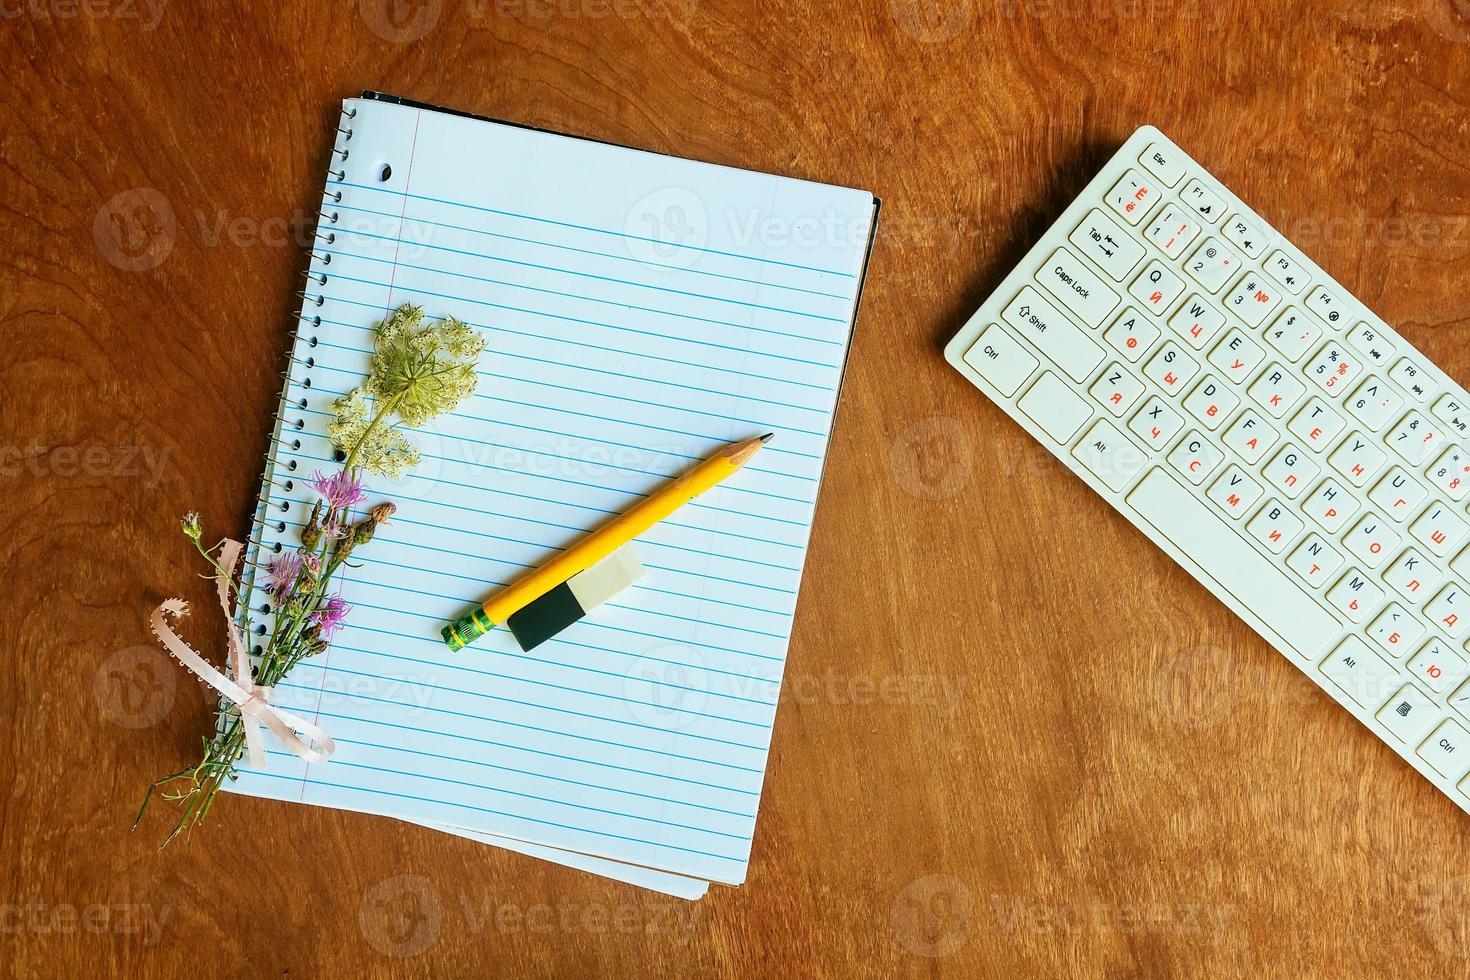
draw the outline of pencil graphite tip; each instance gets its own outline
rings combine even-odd
[[[769,432],[759,437],[762,444],[768,443],[774,436],[774,432]]]

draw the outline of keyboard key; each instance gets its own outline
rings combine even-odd
[[[1449,778],[1456,779],[1465,774],[1470,763],[1470,733],[1454,721],[1447,719],[1438,726],[1417,750],[1418,755],[1436,771]]]
[[[1223,201],[1197,178],[1189,182],[1181,193],[1181,197],[1184,203],[1207,222],[1213,224],[1220,218],[1224,208]]]
[[[1144,167],[1167,187],[1175,187],[1185,174],[1186,166],[1184,160],[1177,150],[1165,144],[1155,142],[1138,158]]]
[[[1178,297],[1183,290],[1185,284],[1170,268],[1158,260],[1152,260],[1133,282],[1129,290],[1132,295],[1142,303],[1143,307],[1156,315],[1162,315]]]
[[[1305,452],[1291,444],[1287,444],[1276,455],[1263,471],[1263,475],[1267,483],[1283,493],[1289,499],[1293,500],[1300,496],[1307,486],[1320,470],[1307,456]]]
[[[1252,327],[1258,326],[1280,303],[1281,297],[1273,285],[1268,285],[1262,277],[1253,272],[1248,272],[1228,295],[1225,300],[1226,308],[1235,314]]]
[[[1103,351],[1096,343],[1032,287],[1024,286],[1015,299],[1003,312],[1002,317],[1022,338],[1029,341],[1056,365],[1078,382],[1084,381],[1103,360]]]
[[[1322,482],[1301,507],[1304,513],[1330,534],[1336,534],[1360,507],[1357,500],[1332,479],[1327,479]]]
[[[1393,657],[1401,659],[1424,634],[1424,626],[1415,618],[1396,603],[1389,603],[1368,628],[1368,634]]]
[[[1239,399],[1224,382],[1213,376],[1207,374],[1184,401],[1184,408],[1190,413],[1206,428],[1212,431],[1218,428],[1239,404]]]
[[[965,362],[1006,396],[1012,396],[1039,365],[1038,361],[999,324],[990,324],[963,357]]]
[[[1408,358],[1401,358],[1390,372],[1389,377],[1419,402],[1427,401],[1431,394],[1431,381],[1424,371]]]
[[[1159,336],[1161,331],[1135,309],[1130,307],[1125,309],[1121,315],[1104,334],[1105,339],[1131,363],[1136,363]]]
[[[1168,205],[1161,210],[1154,220],[1149,223],[1144,235],[1170,259],[1176,258],[1200,232],[1200,224],[1186,216],[1184,212],[1174,205]]]
[[[1265,453],[1278,439],[1278,433],[1252,410],[1248,409],[1241,413],[1222,437],[1222,442],[1249,464],[1253,466],[1258,463]]]
[[[1357,569],[1350,569],[1327,594],[1327,601],[1342,612],[1350,620],[1355,623],[1360,623],[1367,619],[1385,595],[1372,581],[1368,576]]]
[[[1329,457],[1330,464],[1356,487],[1362,487],[1379,473],[1388,457],[1365,435],[1355,431],[1348,436]]]
[[[1293,417],[1288,427],[1306,446],[1316,452],[1323,452],[1345,428],[1345,420],[1319,398],[1312,396]]]
[[[1446,505],[1434,502],[1410,527],[1411,535],[1438,557],[1444,557],[1452,552],[1461,542],[1467,529],[1466,523]]]
[[[1308,363],[1304,373],[1330,394],[1336,395],[1346,388],[1348,384],[1362,369],[1356,355],[1351,353],[1342,345],[1336,342],[1330,342],[1321,349],[1313,360]]]
[[[1439,710],[1423,693],[1411,685],[1406,685],[1375,715],[1380,723],[1400,741],[1413,744],[1419,741],[1439,717]]]
[[[1304,527],[1304,523],[1277,501],[1272,499],[1263,506],[1247,525],[1248,532],[1263,544],[1274,554],[1280,554],[1290,542]]]
[[[1086,258],[1090,259],[1115,281],[1120,282],[1133,270],[1146,253],[1146,249],[1130,235],[1118,229],[1117,225],[1099,209],[1093,209],[1074,231],[1068,239]]]
[[[1137,226],[1161,195],[1155,183],[1131,168],[1124,175],[1105,196],[1106,203],[1131,226]]]
[[[1261,487],[1238,466],[1232,465],[1217,479],[1207,492],[1207,496],[1225,513],[1233,519],[1237,520],[1244,516],[1261,496]]]
[[[1443,579],[1443,575],[1438,566],[1431,563],[1419,552],[1411,548],[1407,550],[1390,565],[1384,576],[1386,582],[1401,596],[1414,605],[1419,603],[1430,594]]]
[[[1434,415],[1446,426],[1449,431],[1462,436],[1470,435],[1470,410],[1466,406],[1466,401],[1457,395],[1445,394],[1436,401],[1433,408]]]
[[[1433,485],[1457,502],[1463,500],[1470,489],[1470,454],[1456,446],[1451,446],[1443,452],[1426,473]]]
[[[1291,362],[1298,361],[1323,334],[1322,328],[1314,318],[1293,306],[1289,306],[1279,315],[1266,332],[1267,341]]]
[[[1458,711],[1466,717],[1470,719],[1470,681],[1466,681],[1449,699],[1448,703],[1450,707]]]
[[[1370,375],[1361,383],[1353,394],[1344,403],[1350,412],[1371,431],[1376,432],[1384,427],[1392,416],[1403,406],[1403,399],[1377,376]]]
[[[1288,412],[1306,390],[1303,384],[1287,373],[1285,369],[1276,364],[1270,364],[1249,390],[1250,396],[1266,410],[1273,418],[1280,419]]]
[[[1018,407],[1058,443],[1068,443],[1092,413],[1088,403],[1074,392],[1072,387],[1051,372],[1047,370],[1019,401]]]
[[[1137,515],[1185,555],[1208,556],[1209,576],[1281,639],[1281,644],[1308,660],[1314,660],[1341,627],[1273,562],[1254,549],[1228,522],[1190,494],[1164,470],[1153,468],[1126,499]]]
[[[1461,586],[1453,582],[1441,591],[1425,608],[1425,615],[1440,629],[1453,640],[1461,640],[1470,624],[1464,617],[1470,600]]]
[[[1310,534],[1293,552],[1287,562],[1288,566],[1313,588],[1319,588],[1328,581],[1334,572],[1342,566],[1343,560],[1341,556],[1316,534]]]
[[[1173,341],[1166,341],[1159,349],[1145,368],[1145,376],[1171,395],[1176,395],[1198,370],[1198,364],[1178,347]]]
[[[1292,295],[1299,295],[1309,281],[1309,277],[1298,263],[1282,250],[1276,250],[1264,266],[1267,273],[1287,290]]]
[[[1377,569],[1386,561],[1388,556],[1400,543],[1402,539],[1388,524],[1387,520],[1376,515],[1370,514],[1360,520],[1343,540],[1343,544],[1349,553],[1358,559],[1360,563],[1370,569]]]
[[[1360,320],[1346,336],[1347,342],[1353,347],[1369,362],[1378,367],[1382,368],[1394,351],[1394,347],[1378,328]]]
[[[1414,480],[1400,467],[1393,465],[1370,492],[1369,499],[1395,521],[1401,523],[1414,513],[1427,494],[1421,484]]]
[[[1252,220],[1237,213],[1221,227],[1227,239],[1251,258],[1258,258],[1267,246],[1268,234]]]
[[[1456,574],[1470,580],[1470,547],[1468,547],[1461,552],[1459,556],[1450,563],[1450,567]]]
[[[1439,693],[1458,681],[1465,674],[1466,660],[1446,643],[1434,637],[1424,645],[1409,664],[1409,672],[1433,691]]]
[[[1254,369],[1264,359],[1264,351],[1242,331],[1234,327],[1209,355],[1209,361],[1217,367],[1232,384],[1239,385],[1244,383]]]
[[[1203,300],[1196,294],[1181,306],[1168,321],[1171,328],[1196,350],[1202,349],[1219,331],[1226,323],[1226,317],[1212,305]]]
[[[1130,422],[1130,430],[1137,434],[1154,450],[1162,450],[1182,426],[1183,420],[1174,410],[1156,396],[1152,396]]]
[[[1072,455],[1114,492],[1121,491],[1144,466],[1148,457],[1106,420],[1099,419],[1079,443]]]
[[[1433,454],[1444,441],[1444,435],[1438,424],[1431,421],[1417,411],[1410,411],[1386,437],[1387,444],[1412,466],[1420,465]]]
[[[1144,384],[1117,364],[1113,363],[1106,369],[1090,389],[1090,393],[1115,417],[1122,417],[1134,404],[1144,392]]]
[[[1348,636],[1320,665],[1323,673],[1354,702],[1365,707],[1381,706],[1403,682],[1396,668],[1385,661],[1356,636]]]
[[[1193,278],[1211,294],[1219,292],[1230,278],[1243,266],[1243,260],[1233,252],[1223,246],[1216,238],[1209,238],[1195,251],[1186,264],[1186,269]]]
[[[1189,432],[1168,457],[1168,462],[1193,485],[1199,486],[1223,460],[1224,456],[1212,443],[1197,432]]]
[[[1344,301],[1335,293],[1324,286],[1319,286],[1310,293],[1306,301],[1306,307],[1330,325],[1338,328],[1344,319],[1347,307]]]
[[[1037,272],[1036,279],[1087,326],[1097,329],[1118,305],[1118,295],[1097,276],[1072,252],[1064,248],[1058,248],[1044,267]]]

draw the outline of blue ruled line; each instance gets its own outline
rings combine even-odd
[[[582,248],[433,220],[419,216],[408,216],[336,203],[332,206],[334,211],[348,211],[390,218],[402,227],[409,223],[425,225],[580,254],[591,255],[646,267],[667,269],[678,273],[720,279],[810,295],[850,301],[850,295],[808,289],[760,279],[754,279],[692,268],[623,255]],[[332,230],[341,234],[361,235],[365,233],[349,226],[332,223]],[[497,258],[486,253],[469,253],[492,259]],[[408,238],[409,243],[420,244],[416,239]]]
[[[678,289],[630,280],[498,257],[410,240],[410,247],[429,249],[604,282],[766,311],[843,324],[847,324],[847,319]],[[318,245],[312,251],[319,253],[408,268],[551,295],[681,317],[687,315],[673,311],[628,304],[610,300],[451,271],[433,266],[424,266],[374,257]],[[402,239],[359,231],[352,234],[397,243]],[[707,321],[732,326],[723,321]]]
[[[737,253],[673,242],[535,216],[460,202],[448,199],[416,194],[365,184],[343,181],[333,185],[349,187],[435,203],[578,230],[608,235],[624,239],[642,241],[668,248],[676,248],[813,272],[850,279],[856,278],[856,274]]]
[[[249,770],[250,775],[264,778],[283,779],[315,785],[393,798],[444,805],[577,832],[661,848],[692,853],[711,858],[743,864],[745,859],[626,836],[599,831],[523,816],[516,814],[457,802],[388,791],[303,777],[290,777],[267,772]]]

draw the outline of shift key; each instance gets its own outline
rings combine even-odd
[[[1029,285],[1023,288],[1003,312],[1003,319],[1075,381],[1084,382],[1104,357],[1102,349],[1064,314]]]

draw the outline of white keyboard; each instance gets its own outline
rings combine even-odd
[[[947,346],[946,358],[1041,443],[1460,807],[1470,811],[1470,590],[1470,511],[1470,396],[1157,130],[1146,126],[1135,133]]]

